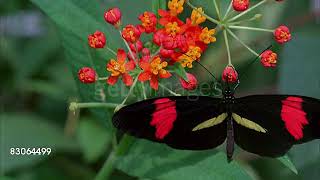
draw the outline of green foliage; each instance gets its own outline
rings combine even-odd
[[[104,127],[100,124],[97,123],[91,119],[86,118],[82,118],[78,126],[77,133],[77,138],[81,147],[83,152],[84,158],[87,162],[96,162],[100,156],[104,154],[107,150],[108,146],[111,142],[112,141],[111,132],[108,132],[105,127]]]
[[[63,136],[63,130],[59,127],[58,127],[42,118],[27,114],[16,113],[14,114],[4,114],[0,116],[1,132],[0,136],[6,138],[0,141],[0,145],[2,152],[0,153],[1,157],[0,169],[7,172],[13,169],[18,168],[30,166],[45,160],[49,156],[35,155],[31,156],[15,155],[10,155],[10,148],[43,148],[51,148],[52,154],[56,153],[60,151],[75,151],[77,147],[77,144],[67,138]]]
[[[233,161],[228,165],[225,153],[219,152],[214,150],[197,152],[191,151],[173,150],[173,149],[163,145],[150,142],[143,140],[139,140],[131,146],[128,154],[118,159],[117,167],[133,176],[137,176],[141,178],[162,179],[168,180],[183,179],[187,180],[198,179],[204,180],[219,179],[250,179],[249,175],[248,175],[236,161]]]

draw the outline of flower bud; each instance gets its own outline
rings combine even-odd
[[[274,33],[274,37],[276,41],[280,44],[283,44],[291,40],[291,34],[289,28],[287,26],[283,26],[283,25],[275,29]]]
[[[81,68],[78,72],[78,79],[83,83],[89,84],[90,83],[94,83],[96,81],[97,77],[96,71],[93,69],[89,67],[85,67]]]
[[[193,74],[187,73],[186,73],[188,81],[186,81],[182,78],[179,78],[180,83],[183,88],[187,90],[194,90],[197,86],[198,83],[196,78]]]
[[[109,23],[110,24],[111,24],[117,28],[121,25],[121,16],[122,16],[121,12],[119,8],[112,8],[110,9],[106,12],[104,14],[105,21]]]
[[[260,59],[261,57],[261,62],[264,67],[276,67],[277,61],[277,54],[270,50],[267,50],[261,54]]]
[[[227,66],[224,70],[222,76],[222,80],[225,82],[229,83],[233,83],[237,82],[238,78],[238,74],[236,70],[235,70],[233,66]]]
[[[236,12],[237,11],[241,12],[247,10],[249,7],[250,1],[248,0],[233,0],[233,4],[232,2],[233,8]]]
[[[90,34],[88,37],[88,43],[90,47],[95,48],[103,48],[105,46],[106,42],[106,38],[104,34],[105,33],[99,32],[101,31],[97,31],[93,34]]]
[[[127,42],[134,43],[139,40],[141,33],[137,27],[133,25],[130,24],[124,27],[122,32],[122,36]]]

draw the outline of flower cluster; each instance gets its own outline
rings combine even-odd
[[[109,85],[114,85],[120,77],[126,86],[131,86],[136,77],[140,82],[150,81],[150,87],[157,90],[159,86],[159,79],[165,79],[169,78],[173,75],[174,71],[169,71],[170,67],[178,63],[184,68],[193,68],[193,61],[199,61],[202,54],[207,48],[208,45],[216,41],[215,34],[215,29],[211,29],[199,25],[206,21],[206,17],[202,15],[203,11],[201,7],[193,10],[190,17],[184,20],[180,19],[179,16],[183,11],[185,2],[184,0],[169,0],[167,10],[159,9],[158,12],[159,18],[152,12],[144,12],[138,16],[140,23],[136,25],[130,24],[124,26],[120,32],[123,39],[128,48],[127,54],[124,49],[118,49],[117,55],[117,59],[110,59],[107,63],[106,70],[111,73],[109,77],[99,79],[106,79]],[[122,28],[121,20],[122,14],[119,8],[112,8],[104,13],[104,17],[107,23],[112,24],[117,30]],[[97,31],[93,34],[88,36],[88,42],[91,48],[104,48],[106,44],[106,37],[102,32]],[[189,90],[196,88],[197,81],[194,75],[187,73],[185,79],[180,80],[182,87]],[[152,38],[151,43],[141,41],[142,34],[151,34]],[[86,81],[80,80],[84,83],[92,83],[93,81]]]
[[[119,78],[127,86],[131,86],[136,80],[142,82],[149,81],[150,87],[156,90],[159,88],[159,79],[166,79],[178,74],[172,69],[178,64],[182,69],[187,70],[194,67],[194,62],[199,61],[202,55],[206,50],[209,44],[216,41],[215,35],[222,31],[224,36],[228,55],[228,63],[222,74],[222,80],[228,83],[234,83],[238,81],[238,74],[231,60],[231,53],[229,48],[228,35],[233,37],[252,53],[259,58],[261,63],[265,68],[276,67],[278,59],[277,54],[269,49],[260,54],[257,53],[242,41],[232,30],[243,30],[269,32],[273,34],[274,39],[278,44],[283,45],[291,40],[291,33],[288,27],[284,25],[279,26],[274,29],[266,29],[253,27],[239,26],[244,22],[253,21],[259,19],[262,15],[256,15],[248,19],[239,19],[243,16],[265,3],[269,0],[263,0],[254,5],[250,5],[250,0],[230,0],[230,5],[223,17],[220,11],[220,8],[215,0],[213,0],[217,12],[218,20],[206,15],[202,7],[196,7],[191,4],[190,0],[171,0],[167,3],[168,9],[159,9],[157,13],[146,11],[138,16],[139,24],[131,24],[123,25],[121,20],[122,13],[119,8],[111,8],[104,13],[104,18],[106,22],[113,26],[119,31],[124,42],[127,47],[127,51],[118,48],[117,53],[106,46],[106,38],[104,32],[98,31],[88,36],[88,43],[91,48],[105,48],[117,56],[115,59],[111,59],[107,62],[106,69],[110,74],[107,78],[98,78],[96,73],[93,69],[86,67],[79,70],[79,78],[82,83],[92,83],[98,80],[105,80],[110,85],[116,84]],[[181,86],[185,89],[191,90],[197,87],[197,80],[193,74],[186,73],[183,79],[179,76]],[[191,16],[183,20],[178,16],[185,10],[185,4],[192,8]],[[217,25],[217,29],[211,29],[201,26],[207,19]],[[145,35],[152,38],[147,42],[143,42],[141,37]],[[236,12],[235,16],[229,17],[232,11]],[[277,2],[284,0],[274,0]]]

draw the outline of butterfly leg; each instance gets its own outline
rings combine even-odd
[[[227,127],[227,141],[226,150],[227,154],[228,162],[231,162],[232,161],[232,157],[234,152],[234,133],[233,124],[233,120],[231,115],[228,116]]]

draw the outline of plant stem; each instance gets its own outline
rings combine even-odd
[[[229,66],[233,66],[232,63],[231,58],[231,54],[229,44],[228,38],[226,30],[223,30],[223,31],[225,42],[226,47],[228,56],[228,64]]]
[[[105,47],[106,49],[107,50],[113,54],[113,55],[117,56],[117,53],[113,50],[107,46]]]
[[[174,92],[165,86],[159,83],[159,86],[167,91],[171,94],[175,96],[181,96],[181,95]]]
[[[102,77],[97,79],[100,81],[104,81],[108,79],[108,77]]]
[[[234,0],[230,0],[230,3],[226,12],[223,18],[223,22],[224,21],[228,18],[229,14],[232,9],[232,1]]]
[[[227,26],[231,29],[237,29],[248,30],[257,31],[272,32],[273,34],[274,30],[261,28],[248,27],[244,26]]]
[[[221,20],[221,16],[219,7],[216,1],[217,0],[213,0],[213,1],[217,15],[218,15],[218,19]]]
[[[133,140],[132,137],[125,135],[124,135],[119,143],[109,155],[107,159],[100,170],[95,178],[95,180],[108,180],[114,169],[115,168],[114,165],[118,157],[118,156],[122,155],[127,151]]]
[[[141,84],[143,92],[143,97],[145,101],[147,98],[144,84],[142,81]]]
[[[132,85],[129,90],[129,91],[127,95],[120,105],[118,106],[123,106],[127,100],[128,98],[131,94],[138,80],[138,77],[136,77]]]
[[[72,104],[71,102],[69,108],[72,112],[73,111],[77,109],[86,108],[114,108],[118,106],[120,104],[110,103],[99,103],[95,102],[81,103],[72,102]]]
[[[185,1],[187,2],[187,6],[188,5],[193,9],[195,10],[203,16],[205,17],[210,21],[218,25],[221,24],[219,21],[211,17],[206,14],[201,12],[194,6],[190,3],[190,0]]]
[[[134,56],[132,51],[129,45],[126,40],[122,37],[122,33],[123,32],[119,31],[120,35],[124,42],[131,56],[134,60],[135,64],[138,65],[138,60],[136,60],[135,56]]]
[[[236,16],[235,16],[228,21],[229,22],[235,21],[236,20],[246,14],[250,12],[261,5],[267,2],[269,0],[264,0],[260,2],[248,9],[249,10],[244,11]]]
[[[232,30],[227,29],[228,33],[232,36],[238,41],[246,48],[252,53],[256,56],[258,56],[260,55],[253,50],[246,44],[237,36],[231,31]]]

